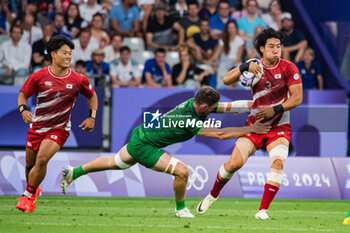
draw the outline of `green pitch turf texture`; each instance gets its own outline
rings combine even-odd
[[[254,216],[260,203],[259,199],[220,198],[205,215],[197,215],[195,210],[200,198],[186,198],[187,205],[196,218],[190,219],[180,219],[174,217],[174,203],[173,198],[130,198],[51,196],[40,196],[37,202],[37,207],[34,213],[24,213],[15,209],[17,201],[15,196],[0,196],[0,233],[20,232],[25,233],[30,232],[41,233],[56,232],[63,233],[96,232],[100,233],[127,232],[172,232],[176,233],[185,232],[227,232],[252,233],[266,232],[270,233],[277,232],[332,232],[336,233],[345,232],[350,232],[350,225],[343,225],[342,221],[350,209],[350,201],[338,200],[310,200],[276,199],[272,204],[269,211],[271,220],[256,220]]]

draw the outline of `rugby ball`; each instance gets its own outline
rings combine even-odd
[[[249,87],[254,87],[258,82],[262,76],[262,73],[261,73],[257,76],[253,75],[255,74],[247,71],[244,71],[240,76],[240,82],[242,86]],[[263,66],[261,62],[258,60],[256,60],[256,62],[261,68],[263,71]]]

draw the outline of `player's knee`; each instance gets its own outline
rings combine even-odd
[[[189,176],[189,171],[187,166],[182,163],[177,163],[176,168],[175,167],[176,172],[175,175],[176,175],[180,178],[184,180],[187,180]]]
[[[46,167],[49,161],[49,158],[43,157],[39,158],[37,158],[35,165],[36,166],[42,167]]]
[[[236,157],[237,158],[232,158],[228,161],[226,165],[227,171],[228,172],[232,173],[233,172],[237,171],[238,170],[243,166],[243,162],[242,158]]]
[[[271,166],[271,168],[278,170],[283,170],[283,167],[284,163],[282,159],[280,158],[276,158],[272,161]]]

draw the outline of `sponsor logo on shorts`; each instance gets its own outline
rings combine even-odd
[[[32,147],[32,143],[28,142],[27,141],[27,146]]]
[[[57,140],[57,136],[55,135],[51,135],[50,137],[55,140]]]
[[[66,89],[72,89],[73,87],[73,85],[71,84],[66,84]]]

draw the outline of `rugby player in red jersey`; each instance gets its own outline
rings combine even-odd
[[[265,144],[270,158],[270,169],[265,186],[264,192],[259,210],[255,216],[258,219],[268,219],[267,210],[279,189],[283,178],[283,165],[288,155],[288,151],[291,134],[289,115],[289,111],[302,103],[302,86],[301,77],[297,68],[294,64],[281,58],[281,50],[283,37],[282,33],[270,28],[265,30],[257,36],[255,43],[256,49],[262,57],[261,61],[263,65],[263,69],[253,61],[249,61],[234,69],[228,72],[224,78],[224,84],[229,85],[238,81],[240,76],[245,70],[253,73],[257,76],[262,73],[262,77],[252,88],[254,102],[249,116],[246,125],[251,125],[257,120],[262,119],[262,123],[269,122],[272,128],[268,133],[259,135],[253,133],[243,136],[238,139],[228,162],[221,166],[211,192],[200,202],[197,208],[197,212],[201,214],[205,213],[208,209],[217,199],[221,190],[224,186],[231,178],[236,171],[240,169],[254,152]]]
[[[27,186],[22,196],[16,206],[17,209],[27,212],[33,212],[36,207],[36,199],[42,189],[39,187],[45,176],[48,162],[54,155],[65,143],[69,135],[71,125],[70,118],[71,111],[73,107],[79,92],[85,96],[88,100],[88,106],[90,110],[90,115],[80,125],[84,131],[91,132],[93,131],[98,104],[97,95],[88,80],[84,75],[74,72],[69,68],[72,57],[72,49],[74,49],[74,45],[70,40],[63,36],[56,36],[51,38],[47,45],[47,51],[52,62],[51,66],[40,70],[32,74],[26,81],[20,90],[18,98],[18,108],[25,123],[30,124],[27,137],[26,148],[26,166],[25,170]],[[37,103],[34,116],[27,108],[27,99],[33,95],[36,95]]]

